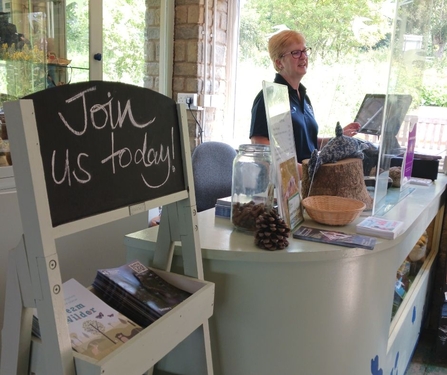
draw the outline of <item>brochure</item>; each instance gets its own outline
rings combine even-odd
[[[274,173],[273,179],[275,183],[278,205],[278,212],[290,229],[293,232],[304,219],[301,201],[300,180],[298,168],[298,163],[294,141],[290,106],[288,96],[288,90],[285,85],[263,81],[263,92],[265,103],[272,161],[272,166]]]
[[[362,248],[370,250],[374,249],[376,238],[365,236],[354,234],[349,234],[344,232],[324,229],[320,229],[306,226],[300,226],[293,234],[293,238],[323,243],[353,248]]]
[[[395,239],[403,230],[403,222],[395,220],[388,220],[380,217],[370,216],[363,220],[363,221],[356,225],[356,229],[357,233],[376,236],[388,239]]]
[[[100,298],[113,307],[130,318],[141,326],[146,327],[171,310],[176,306],[189,297],[191,294],[176,287],[170,284],[163,279],[155,272],[148,268],[137,260],[116,268],[98,270],[93,285]]]
[[[84,286],[74,279],[71,279],[63,283],[63,289],[65,301],[65,306],[72,347],[76,351],[82,354],[90,357],[96,360],[100,360],[133,337],[143,329],[138,325],[114,309],[104,302]],[[40,338],[40,332],[38,321],[37,312],[35,312],[33,322],[33,333]]]

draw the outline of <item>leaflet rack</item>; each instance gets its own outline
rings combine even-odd
[[[42,374],[65,375],[140,375],[151,370],[155,364],[194,331],[200,332],[200,348],[207,374],[213,375],[208,322],[213,312],[214,284],[204,281],[200,247],[185,108],[169,98],[150,90],[115,82],[91,81],[48,89],[17,101],[5,103],[21,215],[24,233],[20,244],[11,253],[9,258],[0,375],[28,374],[34,363],[43,364]],[[165,271],[170,282],[191,292],[192,296],[142,331],[134,338],[99,362],[72,351],[64,304],[61,275],[56,246],[57,238],[120,219],[159,206],[164,206],[157,243],[155,267]],[[175,240],[182,243],[185,275],[170,273]],[[32,308],[37,308],[42,339],[39,343],[31,336]]]

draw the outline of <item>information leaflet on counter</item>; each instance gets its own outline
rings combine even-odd
[[[351,234],[339,231],[309,227],[305,226],[300,226],[293,234],[293,238],[322,243],[353,248],[362,248],[370,250],[374,249],[376,238],[354,234]]]
[[[365,219],[356,225],[356,231],[357,233],[375,236],[387,239],[394,239],[403,232],[403,222],[395,220],[388,220],[380,217],[370,216]]]

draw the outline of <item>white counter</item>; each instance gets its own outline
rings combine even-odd
[[[215,375],[269,375],[273,374],[334,375],[378,375],[371,368],[382,369],[384,374],[404,373],[419,335],[430,271],[437,249],[429,257],[394,319],[390,325],[396,271],[421,235],[438,213],[443,197],[447,176],[440,175],[431,187],[419,187],[384,216],[405,221],[405,232],[394,241],[379,239],[374,250],[353,249],[291,239],[288,249],[271,252],[255,248],[253,235],[234,231],[229,220],[214,217],[214,209],[199,213],[199,229],[204,265],[205,279],[216,283],[215,313],[210,323]],[[138,258],[150,264],[157,228],[152,228],[127,235],[125,241],[128,251],[127,260]],[[198,375],[204,372],[191,366],[191,372],[186,372],[189,354],[185,345],[158,366],[171,373]],[[176,247],[173,270],[181,272],[181,251]],[[354,233],[354,225],[359,219],[352,224],[338,229]],[[317,226],[314,222],[306,219],[306,224]]]

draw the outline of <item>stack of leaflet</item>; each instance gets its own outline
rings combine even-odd
[[[116,268],[98,270],[93,286],[97,295],[105,302],[141,326],[146,327],[168,312],[191,295],[191,294],[176,287],[170,284],[163,279],[156,273],[148,268],[138,261],[134,261],[123,266]]]
[[[373,216],[369,216],[356,225],[356,232],[362,234],[385,238],[390,240],[394,239],[402,233],[404,229],[404,224],[402,221],[394,220],[388,220],[381,217]]]
[[[217,199],[215,207],[215,215],[219,217],[228,218],[230,218],[231,212],[231,204],[232,200],[230,195],[229,197],[221,198]]]
[[[100,360],[142,331],[141,327],[104,302],[97,296],[74,279],[70,279],[63,284],[66,317],[70,334],[72,348],[76,351],[92,358],[96,360]],[[37,310],[35,310],[33,315],[32,332],[37,337],[41,338]]]

